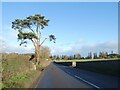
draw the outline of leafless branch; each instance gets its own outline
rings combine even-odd
[[[49,38],[45,38],[39,46],[43,46],[41,45]]]

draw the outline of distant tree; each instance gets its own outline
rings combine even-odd
[[[104,58],[108,58],[108,53],[107,52],[103,53],[105,54]]]
[[[46,59],[44,58],[49,58],[50,54],[50,50],[49,47],[45,46],[43,47],[41,47],[40,51],[41,49],[40,53],[41,51],[40,57]]]
[[[60,58],[59,54],[58,56],[57,54],[56,60],[59,60]]]
[[[99,58],[97,57],[97,53],[94,53],[93,56],[94,60],[95,59]]]
[[[86,59],[83,57],[81,57],[81,59]]]
[[[90,53],[92,52],[88,53],[88,55],[87,59],[92,59],[92,53]]]
[[[46,26],[48,26],[48,22],[50,21],[44,18],[46,17],[39,14],[35,14],[34,16],[29,16],[25,19],[14,19],[16,20],[12,22],[12,28],[18,31],[18,40],[19,40],[21,41],[20,46],[23,44],[27,44],[27,41],[30,40],[34,46],[35,50],[35,61],[36,59],[35,65],[38,65],[40,61],[40,51],[41,47],[43,44],[48,38],[55,43],[56,38],[55,37],[54,35],[50,35],[47,37],[42,40],[44,41],[41,41],[42,34],[41,30]]]
[[[64,59],[64,55],[62,55],[62,59]]]
[[[69,57],[69,60],[73,60],[74,58],[71,54]]]
[[[79,53],[75,55],[75,59],[79,59],[77,60],[81,59],[81,55]]]
[[[50,58],[51,60],[55,60],[55,56],[52,56],[51,54]]]
[[[74,53],[74,59],[76,59],[76,55]]]
[[[119,54],[116,54],[115,53],[107,55],[111,58],[119,58]]]
[[[57,56],[58,55],[55,55],[53,56],[56,61]]]
[[[66,55],[64,55],[64,60],[68,60],[68,56]]]
[[[100,59],[104,58],[108,58],[108,53],[106,52],[99,52],[99,57]]]
[[[101,52],[99,52],[99,59],[102,59],[103,57],[103,53]]]
[[[111,54],[113,54],[113,51],[111,51]]]

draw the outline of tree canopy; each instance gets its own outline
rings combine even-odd
[[[19,34],[18,35],[18,40],[21,40],[20,46],[21,45],[25,43],[27,43],[26,39],[31,39],[29,40],[34,39],[36,39],[37,40],[41,38],[40,35],[41,37],[41,31],[40,30],[45,28],[45,26],[48,26],[48,22],[50,21],[44,18],[46,17],[39,14],[36,14],[33,16],[26,17],[26,19],[15,19],[14,23],[13,21],[12,24],[12,28],[16,30],[18,30]],[[56,39],[54,35],[49,35],[50,42],[51,40],[52,42],[53,40],[54,44]],[[33,28],[37,27],[36,28],[36,29]],[[29,30],[28,32],[26,31]]]

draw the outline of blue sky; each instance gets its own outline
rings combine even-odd
[[[24,19],[27,16],[33,15],[37,13],[41,13],[40,14],[45,16],[46,18],[50,20],[49,25],[49,26],[44,29],[43,30],[43,38],[50,34],[54,34],[55,35],[57,39],[55,44],[51,42],[49,42],[49,40],[44,43],[44,45],[50,47],[52,54],[69,54],[80,53],[83,55],[87,55],[88,52],[92,52],[107,51],[109,52],[113,50],[114,52],[118,52],[118,24],[118,3],[116,2],[88,2],[81,2],[77,3],[63,2],[56,3],[51,2],[47,3],[39,2],[35,3],[25,2],[21,3],[9,2],[7,3],[3,2],[2,5],[2,28],[3,26],[2,35],[2,40],[5,41],[3,47],[5,52],[13,52],[24,53],[33,52],[34,50],[32,45],[29,41],[29,43],[28,47],[20,47],[16,37],[17,36],[17,32],[16,31],[11,29],[11,22],[18,18]]]
[[[0,0],[3,2],[119,2],[119,0]]]

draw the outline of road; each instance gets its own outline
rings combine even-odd
[[[50,64],[43,72],[36,86],[34,87],[37,88],[95,88],[99,89],[104,88],[118,88],[119,86],[120,81],[119,83],[120,78],[109,76],[104,75],[96,73],[91,72],[70,67],[61,65],[59,64],[57,64],[53,62],[53,63]]]

